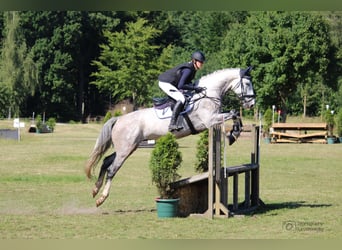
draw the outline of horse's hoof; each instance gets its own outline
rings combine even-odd
[[[103,204],[107,197],[108,196],[103,196],[103,195],[98,199],[96,201],[96,206],[98,207]]]
[[[92,191],[92,195],[94,199],[96,195],[97,195],[99,191],[99,189],[95,187]]]

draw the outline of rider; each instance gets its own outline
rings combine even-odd
[[[170,97],[176,101],[176,103],[173,109],[173,113],[171,119],[169,127],[169,131],[179,130],[183,128],[177,126],[177,120],[179,115],[183,108],[185,101],[185,96],[181,93],[185,90],[193,90],[197,93],[202,92],[203,88],[195,86],[191,82],[194,78],[197,70],[201,69],[205,60],[204,54],[200,51],[195,51],[191,57],[191,61],[179,65],[160,74],[158,78],[159,82],[159,87]]]

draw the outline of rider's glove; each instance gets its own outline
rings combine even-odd
[[[196,93],[199,93],[203,91],[205,89],[201,87],[196,87],[195,90]]]

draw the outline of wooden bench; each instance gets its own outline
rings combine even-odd
[[[275,123],[272,125],[271,132],[272,142],[277,143],[285,142],[300,143],[326,143],[326,138],[328,134],[328,128],[327,123]]]

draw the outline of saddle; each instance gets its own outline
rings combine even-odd
[[[161,110],[170,107],[172,111],[173,109],[173,108],[176,103],[176,101],[168,96],[164,96],[166,97],[154,97],[152,98],[153,102],[153,107],[156,109]],[[184,95],[186,100],[184,106],[183,112],[187,110],[191,99],[192,98],[192,94],[190,93],[185,93]]]
[[[153,97],[153,105],[155,109],[164,109],[168,107],[172,107],[170,108],[173,109],[173,107],[176,102],[171,98],[167,96],[165,97]]]

